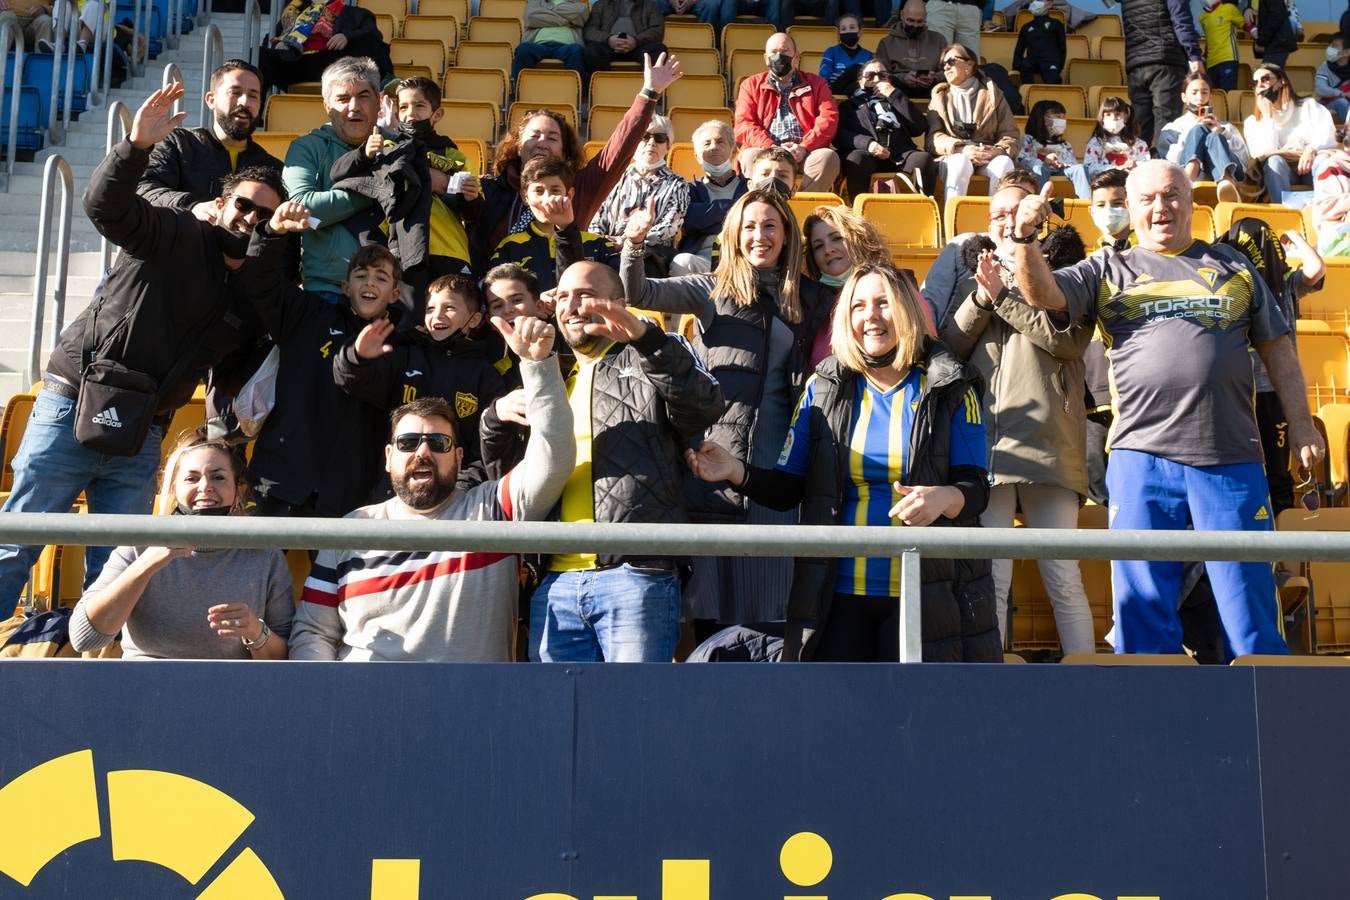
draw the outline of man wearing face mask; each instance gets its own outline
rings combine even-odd
[[[14,483],[3,510],[7,512],[68,512],[82,490],[93,513],[150,513],[164,429],[210,367],[250,336],[243,311],[249,302],[235,283],[235,272],[243,263],[250,234],[283,199],[277,170],[250,167],[228,178],[214,204],[216,225],[204,222],[185,209],[154,206],[134,192],[156,143],[166,138],[187,114],[173,114],[174,104],[184,96],[179,83],[154,92],[137,111],[127,138],[116,145],[92,174],[84,198],[85,212],[103,235],[122,250],[87,309],[65,328],[48,360],[31,417],[14,461]],[[141,416],[117,394],[99,403],[91,377],[115,363],[153,383],[153,393]],[[41,546],[0,545],[0,603],[16,603]],[[85,559],[86,586],[94,581],[109,555],[109,548],[88,547]],[[90,438],[112,435],[142,436],[138,445],[126,442],[113,454]],[[100,425],[103,434],[90,436],[88,426]]]
[[[769,37],[765,47],[765,61],[769,70],[744,78],[739,89],[735,111],[735,136],[743,148],[738,159],[742,173],[747,170],[758,148],[781,146],[790,153],[803,170],[802,191],[832,191],[839,176],[839,157],[830,146],[838,126],[838,108],[829,85],[817,75],[799,71],[800,54],[793,39],[784,31]]]
[[[251,136],[260,124],[261,92],[261,75],[255,67],[240,58],[226,61],[211,73],[205,102],[212,115],[210,128],[177,128],[164,140],[154,146],[136,191],[153,205],[189,210],[201,220],[214,223],[218,214],[215,199],[220,195],[220,186],[231,173],[251,166],[264,166],[280,170],[282,163],[253,141]]]
[[[733,130],[723,121],[715,119],[701,124],[693,134],[694,151],[705,176],[689,183],[689,202],[684,221],[681,239],[671,266],[671,275],[704,274],[712,271],[712,257],[723,222],[733,202],[747,191],[746,179],[736,173],[733,162],[736,146]]]
[[[845,169],[849,192],[854,197],[869,190],[872,173],[891,171],[900,172],[922,192],[931,196],[936,186],[938,164],[931,154],[916,145],[915,140],[926,133],[926,118],[893,83],[884,64],[878,59],[865,64],[860,75],[859,88],[840,108],[840,123],[835,142],[848,164]]]
[[[940,68],[941,56],[948,42],[941,34],[927,28],[927,11],[923,0],[906,0],[888,35],[879,42],[876,57],[885,65],[907,95],[916,98],[929,97],[932,88],[941,78]]]

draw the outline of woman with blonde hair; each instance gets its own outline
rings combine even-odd
[[[890,265],[891,257],[883,238],[872,224],[846,206],[822,206],[815,208],[806,218],[803,228],[805,267],[808,275],[822,286],[827,293],[837,296],[838,290],[858,265]],[[807,366],[813,370],[818,363],[830,354],[831,329],[827,317],[814,335]]]
[[[863,265],[844,283],[832,317],[832,353],[807,383],[779,458],[767,467],[711,440],[685,454],[693,472],[704,481],[728,483],[735,491],[777,509],[800,507],[802,525],[977,526],[987,499],[985,430],[980,414],[979,377],[936,342],[929,331],[917,288],[902,274],[883,266]],[[802,557],[795,560],[782,658],[839,661],[897,661],[900,563],[896,558],[819,559]],[[921,560],[921,607],[924,661],[999,661],[1001,657],[989,560],[939,560],[926,555]]]
[[[201,550],[182,547],[118,547],[71,613],[70,640],[76,652],[102,649],[122,635],[122,658],[257,659],[285,659],[294,604],[292,583],[284,558],[279,550],[235,549]],[[243,477],[244,463],[224,440],[202,440],[194,436],[180,443],[170,456],[163,471],[158,507],[163,515],[246,515],[247,487]]]
[[[650,217],[640,212],[631,216],[625,234],[621,271],[626,297],[633,306],[675,316],[686,314],[694,318],[693,342],[698,356],[721,384],[727,409],[706,435],[757,465],[771,465],[781,448],[795,398],[806,376],[809,344],[821,320],[828,314],[829,298],[817,284],[802,276],[802,243],[795,219],[784,198],[774,190],[750,190],[730,207],[721,232],[721,256],[714,273],[647,280],[643,271],[645,239]],[[791,573],[790,559],[699,558],[686,593],[686,609],[692,618],[735,624],[783,619]],[[725,485],[692,484],[690,519],[692,522],[795,523],[795,513],[776,511],[748,500]]]

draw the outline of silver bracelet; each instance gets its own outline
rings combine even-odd
[[[262,627],[258,638],[251,642],[247,639],[242,637],[240,638],[244,647],[251,652],[261,649],[268,641],[272,633],[266,622],[262,620],[261,625]]]

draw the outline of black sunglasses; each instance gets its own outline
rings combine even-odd
[[[442,454],[449,452],[454,446],[454,441],[450,435],[442,433],[406,433],[396,435],[393,442],[398,451],[408,453],[416,452],[420,445],[425,442],[433,453]]]
[[[232,199],[234,206],[241,214],[246,216],[252,213],[256,213],[260,221],[270,220],[275,212],[275,209],[260,205],[245,197],[235,195]]]
[[[952,56],[946,58],[941,61],[942,67],[953,66],[960,62],[971,62],[970,58],[962,56]]]
[[[650,139],[657,143],[662,144],[669,143],[669,137],[667,134],[660,132],[649,132],[644,135],[643,140]]]

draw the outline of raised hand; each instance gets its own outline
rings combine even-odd
[[[372,131],[365,144],[364,148],[364,152],[367,158],[374,158],[383,150],[383,138],[380,132],[378,125],[372,127]]]
[[[957,488],[949,486],[906,486],[897,481],[893,486],[902,499],[891,508],[889,515],[893,518],[898,518],[907,525],[919,527],[929,525],[945,514],[949,518],[957,516],[964,505],[964,496]]]
[[[977,285],[977,298],[984,306],[991,306],[1003,292],[1006,288],[1000,265],[993,251],[986,250],[981,253],[977,270],[975,274]]]
[[[184,89],[181,83],[175,81],[151,94],[136,112],[128,138],[133,145],[142,150],[148,150],[167,136],[187,118],[187,111],[174,114],[173,109],[175,103],[184,97]]]
[[[305,231],[309,226],[310,213],[307,207],[297,201],[286,201],[280,204],[277,208],[268,224],[269,231],[276,233],[293,233]]]
[[[585,316],[596,315],[603,321],[586,323],[583,327],[586,334],[605,338],[617,342],[631,342],[642,336],[646,332],[647,324],[632,313],[622,300],[594,298],[581,301],[579,313]]]
[[[725,448],[714,441],[704,441],[698,450],[685,450],[685,459],[688,466],[695,476],[707,482],[729,481],[735,484],[743,484],[745,479],[745,465]]]
[[[392,346],[386,342],[395,330],[394,323],[388,319],[378,319],[365,326],[358,335],[353,345],[353,349],[358,357],[365,360],[372,360],[389,353],[393,350]]]
[[[628,243],[635,247],[644,245],[647,236],[653,226],[655,219],[655,196],[649,198],[645,207],[631,212],[625,225],[624,238]]]
[[[644,88],[658,93],[665,91],[667,87],[683,75],[678,59],[673,53],[661,53],[653,63],[649,54],[644,54]]]
[[[565,196],[549,196],[540,202],[540,211],[555,229],[565,228],[573,223],[575,216],[571,197]]]
[[[541,361],[545,359],[552,353],[555,337],[555,328],[545,321],[529,316],[521,316],[511,323],[499,316],[494,316],[491,320],[494,327],[501,333],[509,348],[522,360]]]
[[[1027,195],[1019,202],[1015,215],[1013,229],[1013,237],[1023,238],[1040,233],[1041,228],[1050,215],[1049,200],[1054,190],[1052,182],[1047,181],[1038,194]]]

